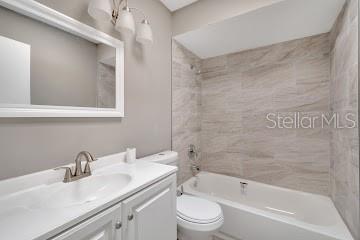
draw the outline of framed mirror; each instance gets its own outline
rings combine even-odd
[[[32,0],[0,0],[0,117],[124,117],[124,43],[119,40],[93,28]]]

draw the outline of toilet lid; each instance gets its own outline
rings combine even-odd
[[[177,215],[183,219],[191,222],[198,223],[202,223],[202,224],[215,222],[222,217],[222,212],[221,208],[217,203],[209,201],[205,199],[200,198],[187,195],[183,195],[177,198]]]

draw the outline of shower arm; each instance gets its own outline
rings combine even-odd
[[[129,7],[128,2],[128,0],[118,0],[120,1],[113,0],[113,5],[112,18],[112,22],[115,26],[120,10],[120,8],[124,2],[124,8],[126,8],[130,10],[134,10],[134,12],[139,12],[142,16],[144,20],[142,21],[148,23],[148,16],[141,10],[135,7]]]

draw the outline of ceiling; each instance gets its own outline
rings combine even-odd
[[[184,7],[189,5],[193,3],[199,1],[197,0],[160,0],[169,10],[173,12]]]
[[[212,24],[200,28],[174,37],[179,42],[199,57],[203,59],[246,50],[310,36],[328,32],[330,31],[337,17],[341,10],[345,0],[284,0],[279,2]]]

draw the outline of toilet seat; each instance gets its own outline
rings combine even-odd
[[[209,201],[205,199],[200,198],[187,195],[183,195],[177,198],[177,216],[178,224],[183,227],[189,229],[200,231],[211,231],[220,227],[223,223],[223,216],[221,208],[217,203]]]

